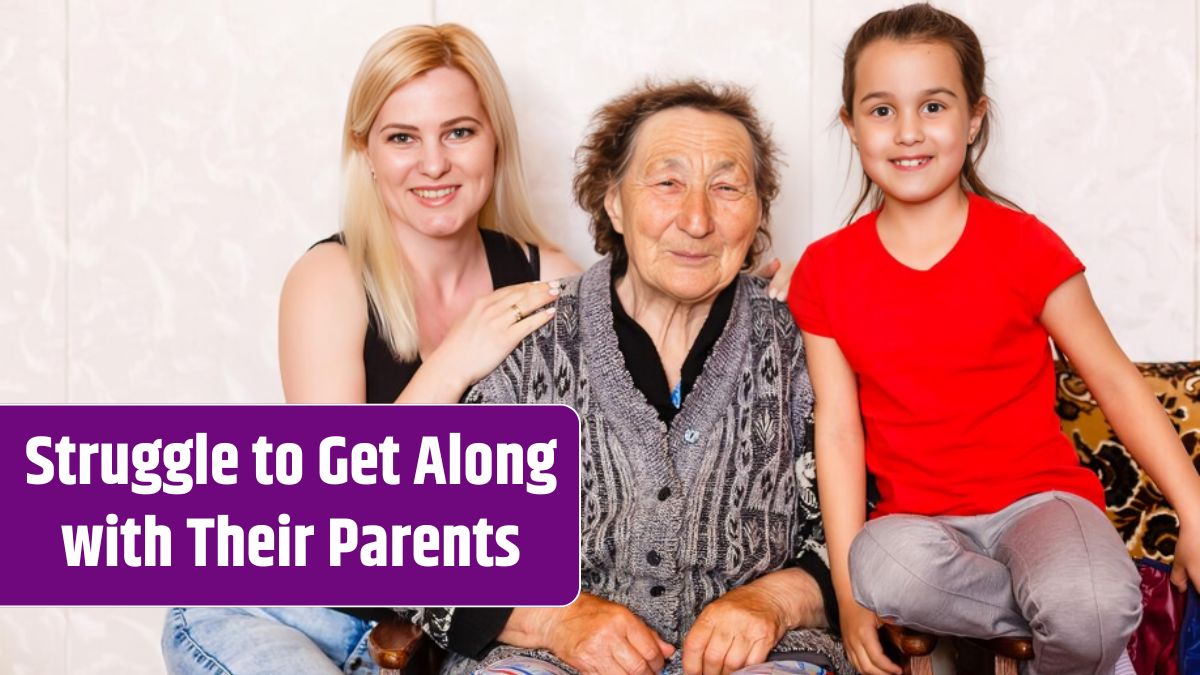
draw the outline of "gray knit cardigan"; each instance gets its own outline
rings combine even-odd
[[[740,274],[730,317],[683,406],[669,429],[635,386],[624,361],[613,326],[610,290],[611,260],[606,258],[566,285],[556,303],[556,317],[528,338],[494,371],[468,392],[467,401],[493,403],[564,403],[573,407],[582,419],[581,574],[583,590],[630,608],[664,639],[678,647],[702,609],[728,590],[785,567],[807,551],[827,560],[815,486],[814,458],[806,434],[813,398],[799,333],[785,304],[767,298],[762,281]],[[786,633],[775,651],[810,651],[825,654],[841,674],[853,672],[838,641],[823,630],[799,630]],[[500,645],[479,662],[451,653],[442,673],[463,673],[521,653],[545,659],[574,672],[547,652]],[[412,618],[437,642],[445,645],[454,609],[419,609]],[[678,650],[663,672],[672,675],[682,672]]]

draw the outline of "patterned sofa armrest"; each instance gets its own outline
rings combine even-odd
[[[1057,408],[1064,432],[1073,442],[1082,464],[1098,474],[1104,487],[1108,515],[1134,558],[1146,557],[1169,564],[1173,560],[1179,525],[1177,517],[1155,485],[1134,461],[1115,434],[1083,380],[1063,360],[1056,360]],[[1136,364],[1168,414],[1194,464],[1200,469],[1200,361]]]

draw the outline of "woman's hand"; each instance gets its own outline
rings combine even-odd
[[[880,625],[879,619],[874,613],[852,601],[840,603],[840,619],[843,645],[851,662],[858,671],[864,675],[899,675],[903,671],[886,656],[879,638],[878,629]]]
[[[396,403],[456,403],[466,389],[496,368],[524,338],[548,322],[554,316],[554,307],[544,308],[560,294],[561,286],[558,281],[542,282],[538,281],[500,288],[476,300],[467,311],[451,328],[438,347],[428,356]]]
[[[760,278],[770,279],[767,291],[768,297],[780,301],[786,301],[792,275],[796,266],[794,261],[789,264],[783,264],[780,259],[776,257],[765,263],[755,272]]]
[[[538,311],[559,295],[561,287],[558,281],[544,282],[538,281],[501,288],[476,300],[465,315],[458,320],[427,361],[444,363],[458,373],[464,389],[485,376],[498,366],[524,338],[549,321],[553,314],[553,308]]]
[[[657,675],[674,652],[674,647],[666,643],[639,618],[623,606],[584,592],[571,604],[561,608],[516,608],[498,640],[517,646],[545,648],[584,675],[622,673],[633,675]]]
[[[1186,590],[1189,578],[1193,586],[1200,589],[1200,540],[1193,531],[1189,529],[1190,524],[1185,523],[1181,525],[1175,552],[1174,561],[1170,578],[1173,585],[1182,592]]]
[[[686,675],[719,675],[733,672],[747,666],[765,662],[773,647],[787,630],[790,622],[777,597],[756,587],[753,583],[731,590],[705,607],[683,641],[683,668]]]

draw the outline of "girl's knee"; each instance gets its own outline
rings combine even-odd
[[[849,569],[855,597],[859,603],[881,615],[890,616],[919,602],[927,594],[919,593],[921,588],[942,577],[954,560],[963,553],[961,546],[940,526],[925,518],[906,516],[890,516],[868,523],[852,542],[849,557]]]
[[[1137,581],[1130,583],[1082,584],[1066,584],[1057,592],[1036,600],[1037,612],[1030,619],[1030,624],[1040,641],[1055,644],[1056,648],[1072,655],[1081,663],[1113,657],[1126,647],[1130,637],[1140,622],[1142,608],[1140,588]]]
[[[936,568],[952,562],[962,553],[962,547],[946,529],[930,519],[916,516],[888,516],[868,523],[852,542],[850,553],[850,565],[852,572],[856,568],[877,571],[899,566],[912,570],[924,568]]]
[[[1125,621],[1129,629],[1128,633],[1133,633],[1141,619],[1141,580],[1135,567],[1133,574],[1124,584],[1118,583],[1112,585],[1097,597],[1100,612],[1107,616],[1116,617]]]
[[[1132,578],[1123,583],[1108,584],[1098,589],[1095,599],[1098,617],[1106,637],[1118,649],[1124,649],[1129,638],[1139,625],[1142,614],[1142,597],[1139,578],[1135,567]]]

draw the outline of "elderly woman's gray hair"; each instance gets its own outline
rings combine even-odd
[[[638,131],[644,121],[658,112],[683,107],[727,115],[740,122],[747,132],[753,147],[755,192],[760,204],[761,219],[756,236],[743,265],[744,269],[751,269],[770,244],[770,208],[779,191],[779,151],[753,105],[746,89],[730,84],[713,84],[696,79],[661,84],[648,82],[606,104],[595,113],[587,136],[576,153],[577,170],[573,183],[575,201],[589,215],[595,250],[602,255],[612,255],[619,263],[627,258],[622,234],[616,232],[605,208],[605,197],[609,189],[621,181],[630,160]]]

